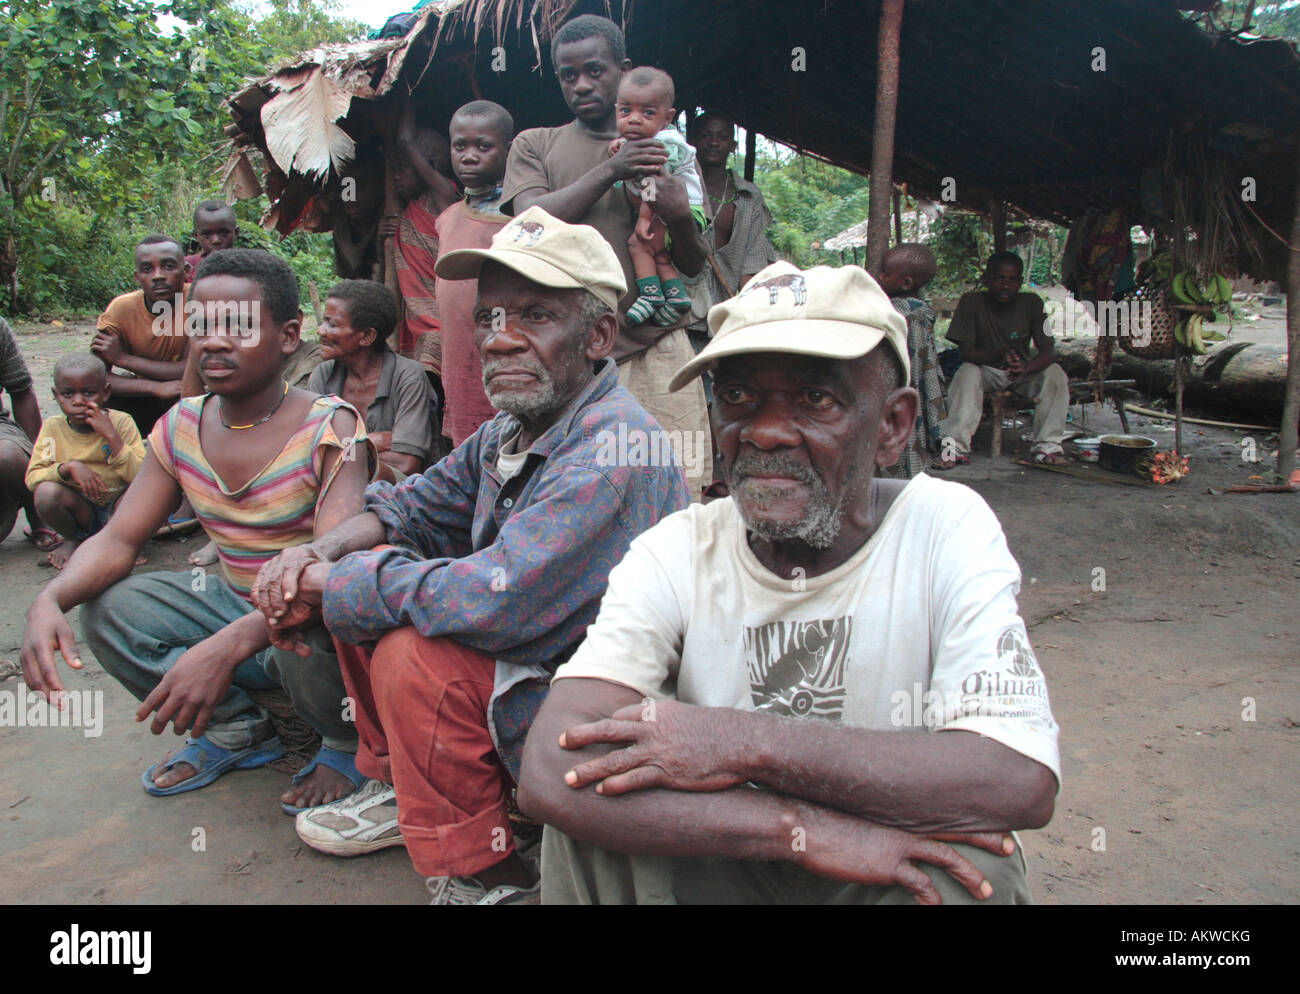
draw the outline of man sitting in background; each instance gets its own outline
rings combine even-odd
[[[1035,400],[1032,455],[1036,462],[1064,463],[1063,445],[1069,397],[1069,379],[1055,360],[1054,339],[1046,333],[1044,304],[1037,294],[1020,292],[1024,262],[1012,252],[997,252],[989,257],[983,279],[987,292],[973,291],[962,295],[945,337],[960,348],[962,363],[952,381],[948,396],[949,417],[944,426],[940,458],[932,464],[935,469],[946,470],[969,461],[970,443],[982,417],[983,397],[986,390],[1012,389]]]
[[[182,246],[174,239],[157,233],[142,238],[135,248],[133,276],[140,289],[114,298],[97,320],[97,330],[89,348],[109,367],[109,383],[116,408],[131,416],[142,436],[147,436],[158,419],[180,398],[189,339],[185,334],[185,266]]]

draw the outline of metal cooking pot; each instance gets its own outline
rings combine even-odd
[[[1099,464],[1102,468],[1121,473],[1136,473],[1139,462],[1152,454],[1158,446],[1154,439],[1145,436],[1117,434],[1101,436]]]

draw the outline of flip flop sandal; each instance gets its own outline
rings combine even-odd
[[[142,776],[142,784],[146,792],[154,796],[169,796],[198,789],[211,783],[232,769],[250,769],[262,766],[284,755],[286,750],[280,739],[276,737],[240,750],[224,750],[202,736],[198,738],[187,738],[185,748],[161,764],[164,771],[182,763],[188,763],[197,770],[193,777],[167,788],[159,788],[152,781],[159,764],[150,767]]]
[[[960,465],[966,465],[970,464],[970,460],[969,456],[959,454],[949,461],[936,460],[931,463],[930,468],[936,471],[948,471]]]
[[[167,522],[154,533],[154,538],[159,538],[187,533],[199,527],[198,517],[182,518],[177,519],[174,515],[168,517]]]
[[[354,790],[359,788],[369,779],[357,770],[355,763],[355,754],[345,753],[322,745],[312,760],[292,777],[292,784],[300,783],[315,770],[318,765],[324,765],[342,774],[352,783]],[[293,815],[308,810],[313,806],[296,807],[282,801],[280,806],[286,814]]]
[[[1032,459],[1035,463],[1048,465],[1061,466],[1067,464],[1067,460],[1063,452],[1041,452],[1034,453]]]
[[[63,537],[54,529],[47,527],[40,527],[35,529],[24,530],[24,538],[35,546],[40,552],[50,552],[64,541]]]

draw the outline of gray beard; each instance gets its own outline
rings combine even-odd
[[[543,366],[529,362],[500,360],[493,363],[485,364],[483,368],[483,383],[487,398],[493,406],[520,419],[534,420],[553,411],[556,407],[557,393],[554,381]],[[490,377],[497,369],[508,366],[524,368],[538,377],[538,385],[526,392],[511,390],[495,391],[490,384]]]
[[[728,474],[728,483],[740,509],[748,530],[770,542],[798,540],[815,549],[827,549],[834,543],[840,533],[842,520],[842,501],[833,501],[826,487],[811,469],[802,463],[787,456],[754,454],[739,456]],[[812,490],[805,513],[798,521],[783,523],[752,519],[744,513],[746,505],[761,510],[771,506],[782,495],[783,491],[749,475],[761,471],[780,472],[804,483]]]

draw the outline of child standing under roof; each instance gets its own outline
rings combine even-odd
[[[237,220],[232,206],[220,200],[205,200],[196,205],[193,217],[193,235],[201,251],[184,257],[187,282],[192,280],[198,266],[210,253],[234,247],[238,234]]]
[[[465,188],[465,198],[445,210],[437,219],[436,232],[440,254],[460,249],[490,247],[493,235],[511,219],[500,211],[503,178],[515,127],[510,113],[499,104],[482,100],[470,102],[457,110],[449,123],[452,169]],[[437,296],[442,325],[442,379],[446,402],[443,429],[457,447],[497,413],[483,387],[481,359],[475,341],[474,306],[478,281],[437,279]]]

